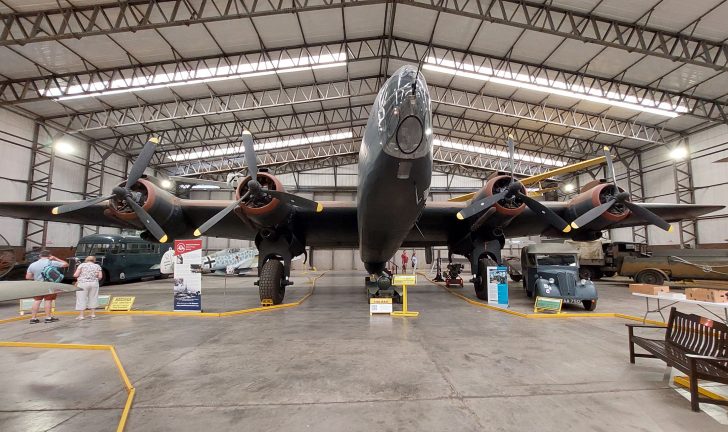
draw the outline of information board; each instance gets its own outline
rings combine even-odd
[[[389,314],[393,311],[393,307],[392,298],[370,298],[370,315],[380,313]]]
[[[113,297],[109,304],[108,311],[129,311],[131,310],[135,300],[135,296],[120,296],[118,297]]]
[[[417,282],[416,278],[416,274],[395,274],[391,285],[400,286],[414,286]]]
[[[194,240],[175,240],[174,245],[174,257],[175,261],[174,270],[174,311],[182,311],[201,312],[201,283],[202,261],[202,239]]]
[[[559,313],[561,310],[563,304],[563,300],[559,298],[552,298],[537,296],[534,306],[534,312],[537,313],[544,312]]]
[[[486,284],[487,282],[488,298],[488,304],[495,305],[501,307],[508,307],[509,303],[508,294],[508,272],[506,266],[489,266],[486,273],[487,277]]]

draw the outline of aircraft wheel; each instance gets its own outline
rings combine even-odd
[[[284,267],[282,262],[276,259],[271,259],[265,262],[261,270],[259,285],[259,292],[261,301],[268,299],[272,300],[274,305],[281,304],[283,301],[285,293],[285,287],[283,284]]]
[[[522,275],[510,275],[511,279],[515,282],[520,282],[522,279]]]
[[[593,311],[596,309],[597,301],[598,300],[585,300],[583,301],[582,302],[585,309],[585,310],[589,311]]]
[[[481,300],[488,300],[487,283],[487,259],[480,259],[478,262],[478,272],[476,276],[474,284],[476,297]]]
[[[616,272],[614,271],[604,271],[603,274],[604,277],[614,277],[616,274]]]

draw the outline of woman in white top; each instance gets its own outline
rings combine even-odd
[[[84,312],[87,308],[90,309],[90,318],[95,319],[95,309],[98,303],[99,280],[103,279],[103,272],[101,267],[95,263],[96,260],[94,256],[88,256],[85,261],[76,268],[74,275],[77,279],[77,287],[82,289],[76,292],[76,310],[79,311],[79,316],[75,319],[84,320]]]

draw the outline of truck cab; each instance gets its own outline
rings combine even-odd
[[[591,280],[580,278],[579,274],[578,253],[577,249],[569,245],[554,243],[544,243],[525,246],[521,251],[521,262],[524,288],[528,297],[538,296],[563,299],[565,303],[570,303],[574,304],[581,303],[585,309],[591,311],[595,310],[598,297],[595,285]]]

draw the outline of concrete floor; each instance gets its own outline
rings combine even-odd
[[[352,272],[330,272],[317,281],[315,293],[301,307],[226,318],[199,318],[144,316],[106,316],[81,322],[65,316],[59,323],[30,325],[24,320],[0,325],[0,340],[114,345],[137,391],[127,431],[205,430],[348,431],[532,431],[594,430],[645,431],[725,431],[725,427],[704,413],[691,413],[688,402],[663,381],[664,363],[645,359],[629,365],[624,320],[615,319],[530,320],[476,307],[425,281],[410,291],[410,309],[422,312],[418,319],[369,317],[362,284],[364,275]],[[94,431],[115,429],[126,396],[109,353],[0,347],[0,431]],[[208,312],[257,306],[257,292],[252,278],[205,278],[202,302]],[[171,310],[171,280],[162,280],[105,287],[102,291],[115,295],[137,295],[136,308]],[[600,283],[599,312],[641,313],[645,303],[631,297],[622,283]],[[298,274],[285,300],[294,301],[309,292],[305,276]],[[512,289],[512,308],[528,312],[529,305],[517,284]],[[17,302],[0,304],[0,318],[16,315]],[[74,300],[69,296],[58,301],[60,310],[69,310]],[[461,290],[472,298],[472,287]]]

